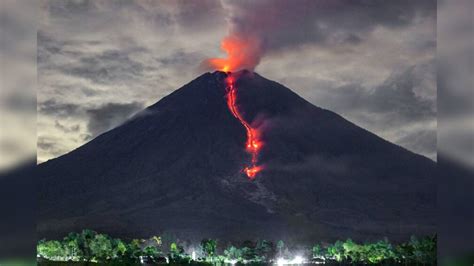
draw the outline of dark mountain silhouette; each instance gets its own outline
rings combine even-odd
[[[90,228],[124,237],[144,237],[168,234],[195,241],[207,237],[217,238],[222,241],[252,239],[289,239],[307,242],[350,237],[357,240],[376,239],[386,236],[395,240],[435,232],[436,163],[393,144],[351,123],[335,113],[314,106],[284,86],[247,71],[242,71],[237,82],[239,108],[247,121],[262,131],[265,144],[258,159],[266,168],[254,181],[249,181],[240,169],[251,159],[244,149],[246,133],[244,128],[228,109],[225,98],[225,72],[206,73],[144,110],[121,126],[103,134],[72,152],[38,166],[39,212],[39,237],[56,237],[70,231]]]

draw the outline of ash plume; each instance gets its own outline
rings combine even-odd
[[[228,35],[222,39],[221,48],[226,54],[226,58],[213,58],[205,60],[202,64],[207,68],[225,71],[237,71],[243,69],[254,70],[263,58],[270,53],[277,53],[283,50],[298,49],[306,45],[316,45],[322,47],[330,47],[348,44],[355,45],[364,41],[373,30],[380,26],[390,28],[399,28],[409,26],[415,19],[435,13],[436,4],[433,0],[411,1],[398,1],[394,2],[378,1],[369,2],[344,0],[324,1],[295,0],[297,1],[273,0],[251,1],[245,0],[243,1],[222,1],[222,6],[227,11]]]

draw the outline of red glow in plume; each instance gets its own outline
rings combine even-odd
[[[260,61],[261,53],[261,43],[259,39],[254,37],[244,37],[237,35],[230,35],[223,39],[221,45],[221,49],[227,54],[227,58],[211,58],[206,61],[209,66],[214,69],[226,72],[233,72],[238,70],[245,69],[253,71],[256,66]]]
[[[242,116],[237,107],[236,101],[237,95],[237,89],[234,83],[234,78],[230,73],[226,79],[227,88],[227,104],[229,109],[235,118],[237,118],[241,124],[245,127],[247,136],[246,146],[246,150],[251,156],[251,164],[243,169],[246,174],[250,180],[253,180],[260,171],[263,170],[263,167],[257,165],[258,159],[258,153],[263,145],[263,143],[260,138],[260,131],[257,129],[252,127]]]

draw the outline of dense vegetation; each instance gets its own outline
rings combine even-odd
[[[37,246],[38,261],[65,261],[111,263],[118,265],[125,264],[129,265],[141,263],[202,264],[222,264],[226,263],[235,264],[245,263],[260,264],[268,263],[287,264],[300,264],[304,262],[311,262],[331,264],[347,264],[426,265],[436,265],[436,236],[420,238],[412,237],[408,242],[395,245],[390,243],[387,239],[371,243],[357,243],[349,239],[329,244],[317,244],[310,248],[298,249],[286,246],[284,242],[280,240],[275,244],[266,240],[252,241],[245,241],[238,245],[229,245],[225,247],[218,247],[218,241],[213,239],[205,239],[198,245],[194,247],[186,245],[186,243],[155,236],[149,239],[135,239],[128,242],[86,229],[79,233],[70,233],[61,240],[40,240]]]

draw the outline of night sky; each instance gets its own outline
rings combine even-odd
[[[37,40],[38,94],[38,163],[54,158],[74,149],[102,133],[116,126],[141,109],[159,100],[209,69],[202,68],[202,62],[210,57],[223,56],[219,48],[221,39],[232,29],[258,38],[262,42],[261,60],[255,71],[290,88],[315,105],[335,111],[351,121],[388,140],[432,159],[436,158],[436,19],[436,1],[346,1],[342,0],[322,1],[269,1],[152,1],[148,0],[122,1],[41,1]]]

